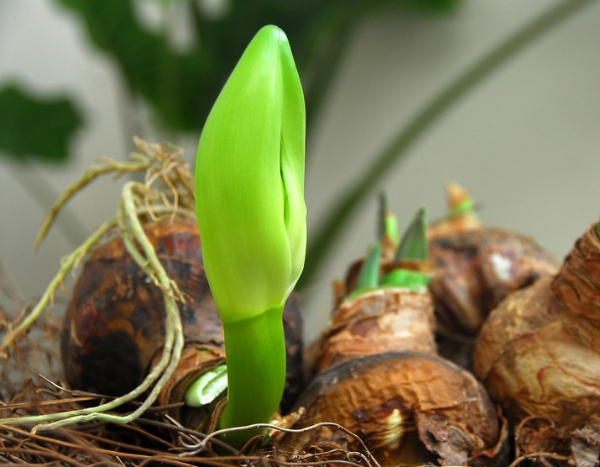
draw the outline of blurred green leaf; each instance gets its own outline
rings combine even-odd
[[[138,21],[131,0],[56,0],[61,4],[76,13],[84,20],[87,32],[95,45],[115,58],[133,96],[140,95],[153,106],[159,119],[166,128],[181,131],[197,131],[201,129],[212,105],[235,64],[252,37],[265,24],[274,24],[284,30],[289,38],[303,81],[309,119],[316,110],[328,88],[333,71],[354,27],[369,14],[394,7],[406,7],[430,10],[451,9],[461,0],[428,0],[423,2],[415,0],[228,0],[229,7],[226,15],[217,19],[207,16],[195,0],[184,2],[195,25],[196,42],[187,51],[175,51],[164,34],[151,32]]]
[[[74,133],[83,124],[83,118],[71,101],[67,98],[45,98],[33,97],[15,85],[10,84],[0,89],[0,152],[19,158],[29,156],[41,158],[52,161],[64,161],[69,155],[68,144]]]

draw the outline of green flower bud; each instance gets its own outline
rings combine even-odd
[[[224,87],[207,119],[198,147],[195,184],[197,214],[207,277],[224,325],[228,388],[227,403],[219,424],[223,428],[268,422],[280,403],[285,383],[285,345],[282,318],[283,306],[303,270],[306,246],[306,208],[304,200],[305,107],[301,84],[285,33],[273,26],[266,26],[259,31],[247,48]],[[241,446],[255,431],[229,433],[228,441]]]
[[[224,87],[207,119],[198,147],[196,173],[197,213],[206,271],[214,297],[224,321],[237,321],[282,305],[298,280],[304,265],[306,245],[306,208],[304,200],[305,110],[302,88],[287,38],[281,29],[267,25],[259,31],[247,48]]]

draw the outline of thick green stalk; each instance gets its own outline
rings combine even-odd
[[[227,351],[228,383],[228,393],[227,404],[220,423],[221,428],[244,426],[259,422],[269,421],[278,408],[284,390],[286,373],[285,343],[282,319],[283,305],[239,321],[224,322],[225,343]],[[246,432],[236,432],[227,436],[227,440],[234,444],[247,440],[250,434]]]

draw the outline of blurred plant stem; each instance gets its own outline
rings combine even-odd
[[[529,23],[485,54],[450,83],[429,101],[411,118],[407,124],[399,129],[380,153],[373,158],[373,162],[360,180],[352,186],[338,199],[325,217],[326,220],[313,236],[314,240],[309,243],[304,272],[298,284],[299,288],[308,285],[321,265],[327,258],[327,254],[359,205],[375,188],[385,174],[406,155],[410,146],[430,128],[457,102],[486,78],[527,46],[578,11],[596,0],[566,0],[555,4]]]
[[[23,186],[25,192],[29,194],[44,214],[51,208],[55,200],[58,199],[60,194],[36,168],[24,158],[17,167],[12,171],[17,182]],[[57,228],[65,238],[72,248],[82,243],[83,240],[89,236],[90,232],[88,228],[84,226],[80,219],[71,208],[65,206],[61,214],[61,220],[55,224]]]
[[[22,308],[25,302],[24,301],[20,289],[6,271],[1,261],[0,262],[0,290],[9,299],[10,304],[7,310],[11,316],[15,316]],[[0,303],[0,312],[3,306]]]

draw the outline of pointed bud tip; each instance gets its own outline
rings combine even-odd
[[[445,184],[446,193],[448,202],[449,209],[451,210],[458,207],[466,201],[471,199],[469,192],[462,186],[452,181],[450,181]]]
[[[259,30],[254,37],[254,39],[262,40],[275,43],[288,43],[288,38],[284,31],[278,27],[274,25],[266,25]]]

